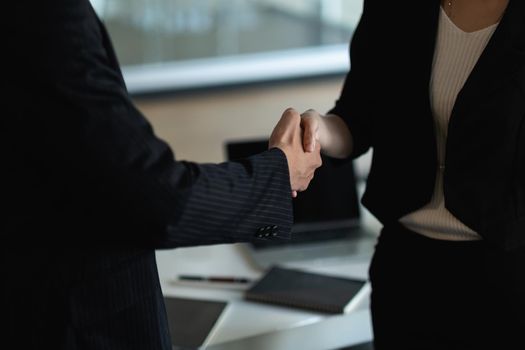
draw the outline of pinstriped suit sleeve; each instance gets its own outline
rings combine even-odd
[[[17,34],[21,36],[17,42],[34,42],[36,47],[30,49],[33,65],[28,65],[27,76],[39,79],[33,86],[32,100],[21,113],[39,130],[37,142],[46,159],[39,173],[40,181],[55,190],[47,198],[49,210],[61,214],[45,216],[39,224],[53,225],[56,232],[69,232],[68,227],[78,227],[84,234],[80,237],[64,237],[82,244],[102,241],[154,247],[170,247],[224,243],[257,239],[259,228],[269,227],[277,239],[289,237],[292,220],[291,190],[286,157],[282,151],[274,149],[242,161],[220,164],[198,164],[176,160],[170,147],[155,135],[150,124],[135,107],[129,97],[108,35],[87,1],[61,1],[57,6],[45,5],[30,24]],[[52,111],[45,119],[45,123],[40,123],[40,111]]]
[[[293,217],[291,208],[290,185],[286,158],[283,152],[277,149],[273,149],[240,162],[230,162],[217,165],[208,164],[202,165],[192,164],[197,176],[191,190],[182,207],[176,221],[170,225],[165,239],[168,244],[172,242],[178,245],[193,244],[197,242],[218,243],[241,241],[253,238],[257,233],[259,228],[267,226],[271,227],[276,226],[276,238],[288,238]]]

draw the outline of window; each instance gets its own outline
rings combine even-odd
[[[134,0],[90,0],[107,27],[118,55],[130,93],[140,93],[168,89],[172,90],[318,75],[344,73],[348,68],[348,43],[362,11],[362,0]]]

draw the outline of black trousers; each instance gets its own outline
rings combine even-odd
[[[440,350],[449,349],[473,350],[486,349],[525,349],[525,249],[521,248],[511,252],[505,252],[490,248],[485,241],[455,242],[431,239],[411,231],[396,223],[385,227],[380,236],[369,270],[372,286],[371,305],[375,350],[396,349]]]

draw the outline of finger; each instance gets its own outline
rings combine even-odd
[[[299,125],[300,117],[299,113],[293,108],[287,108],[284,112],[271,133],[268,146],[269,148],[276,147],[283,143],[287,139],[287,135],[290,135],[291,130],[294,130],[295,128],[299,129],[297,126]]]
[[[309,185],[309,180],[306,184],[301,187],[300,191],[297,192],[303,192],[307,190]]]
[[[302,117],[313,116],[318,113],[317,112],[317,111],[313,109],[309,109],[307,110],[301,114]]]
[[[301,123],[303,130],[303,147],[305,152],[314,152],[317,143],[316,140],[317,128],[313,118],[302,118]]]
[[[313,171],[308,175],[307,180],[307,187],[309,183],[313,180],[314,176],[314,171]]]
[[[279,122],[286,125],[291,124],[295,125],[299,120],[300,119],[300,115],[296,109],[290,107],[286,109],[283,113]]]
[[[321,147],[319,142],[317,142],[316,146],[317,146],[315,151],[317,156],[317,161],[316,168],[317,168],[321,167],[323,163],[321,155]]]

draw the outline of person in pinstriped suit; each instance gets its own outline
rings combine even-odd
[[[150,125],[130,100],[109,38],[88,0],[57,0],[52,2],[18,2],[8,11],[16,28],[6,51],[9,62],[7,110],[2,122],[1,153],[3,161],[1,199],[4,209],[1,222],[2,243],[1,254],[3,342],[20,349],[169,350],[171,345],[154,253],[156,249],[268,239],[289,239],[293,219],[291,197],[306,189],[321,161],[319,149],[304,153],[301,138],[300,115],[292,108],[286,111],[272,133],[268,151],[240,161],[217,164],[200,164],[176,160],[171,148],[155,135]]]

